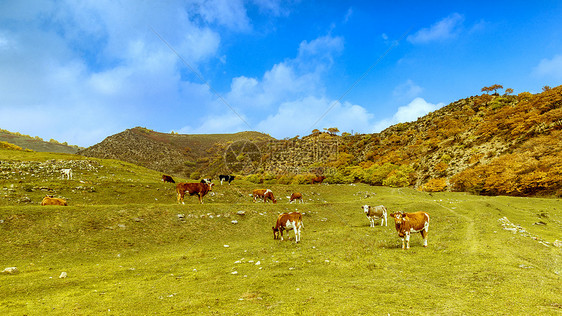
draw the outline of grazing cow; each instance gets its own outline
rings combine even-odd
[[[291,203],[296,200],[299,200],[301,203],[305,203],[304,202],[302,198],[302,194],[298,192],[294,192],[296,193],[292,193],[292,195],[290,197],[290,202],[288,203]]]
[[[383,222],[387,227],[387,210],[383,205],[375,206],[364,205],[362,208],[363,210],[370,222],[370,227],[374,227],[375,225],[375,220],[380,219],[381,219],[381,226],[383,226]]]
[[[65,178],[69,180],[72,179],[73,175],[72,173],[72,169],[68,168],[69,169],[61,169],[62,177],[62,179],[66,179]]]
[[[208,192],[212,190],[213,183],[208,184],[206,183],[178,183],[176,186],[177,197],[178,205],[180,202],[184,205],[184,198],[186,191],[190,196],[197,195],[201,204],[203,204],[202,199]]]
[[[275,199],[273,194],[271,190],[269,189],[254,189],[252,194],[254,202],[256,202],[256,199],[259,198],[263,198],[265,204],[268,200],[271,200],[274,204],[276,203],[276,199]]]
[[[221,183],[222,186],[223,181],[227,181],[230,186],[230,183],[234,180],[235,176],[229,175],[219,175],[219,179]]]
[[[175,183],[174,179],[170,176],[166,175],[162,175],[162,181],[164,182]]]
[[[273,228],[274,239],[279,239],[283,240],[283,231],[285,230],[289,231],[289,230],[293,229],[295,234],[295,242],[298,243],[301,239],[301,230],[304,226],[302,220],[302,214],[296,212],[284,213],[279,215],[277,219],[276,224]]]
[[[427,240],[429,224],[430,219],[428,214],[424,212],[407,213],[397,212],[389,215],[394,218],[395,222],[395,226],[399,236],[402,238],[402,249],[410,249],[409,245],[410,233],[420,232],[422,236],[423,240],[423,246],[427,248]],[[404,241],[406,241],[406,245],[405,247]]]
[[[313,184],[317,183],[321,184],[326,178],[325,176],[318,176],[311,179],[311,184]]]
[[[63,199],[59,198],[55,198],[52,196],[46,195],[42,201],[41,204],[43,206],[49,205],[66,206],[68,205],[66,201]]]

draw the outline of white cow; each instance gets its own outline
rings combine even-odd
[[[72,173],[72,169],[68,168],[69,169],[61,169],[62,177],[62,179],[66,179],[65,178],[69,180],[72,179],[73,175]]]
[[[383,205],[375,206],[374,206],[365,205],[361,207],[368,218],[370,222],[370,227],[374,227],[375,225],[375,220],[377,219],[381,219],[381,226],[383,226],[383,222],[387,227],[387,210]]]

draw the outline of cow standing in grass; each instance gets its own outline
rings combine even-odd
[[[62,206],[66,206],[68,205],[66,201],[63,199],[59,198],[55,198],[52,196],[46,195],[42,201],[41,204],[43,206],[49,205]]]
[[[292,195],[290,197],[290,202],[288,203],[292,203],[294,201],[298,200],[301,202],[299,203],[304,203],[302,194],[299,192],[294,192],[296,193],[292,193]]]
[[[178,203],[184,204],[184,197],[187,192],[190,196],[197,195],[201,204],[203,204],[202,199],[208,192],[212,190],[213,183],[179,183],[176,185],[177,199]]]
[[[271,190],[269,189],[254,189],[252,194],[254,202],[256,202],[256,199],[259,198],[263,198],[265,204],[268,200],[269,200],[273,202],[274,204],[277,202]]]
[[[219,179],[222,186],[223,182],[224,181],[228,182],[229,186],[230,184],[234,179],[236,177],[232,175],[219,175]]]
[[[162,181],[164,182],[175,183],[174,179],[170,176],[166,175],[162,175]]]
[[[61,169],[62,177],[62,179],[66,179],[71,180],[73,178],[72,169],[68,168],[66,169]]]
[[[292,229],[295,234],[295,242],[298,243],[301,239],[301,230],[303,226],[302,218],[302,214],[297,212],[292,212],[290,213],[284,213],[279,215],[276,222],[276,226],[272,227],[273,231],[274,239],[279,239],[283,240],[283,232],[284,230],[288,231]]]
[[[381,225],[382,227],[384,223],[386,227],[387,225],[387,210],[383,205],[375,206],[364,205],[362,208],[363,210],[370,222],[370,227],[375,227],[375,220],[380,219],[381,219]]]
[[[311,179],[311,184],[316,184],[316,183],[320,184],[327,178],[324,176],[318,176]]]
[[[424,212],[407,213],[397,212],[389,215],[394,218],[395,222],[395,227],[399,235],[402,239],[402,249],[410,249],[409,245],[410,235],[412,233],[420,232],[422,236],[423,240],[423,246],[427,248],[427,242],[429,223],[430,219],[428,214]]]

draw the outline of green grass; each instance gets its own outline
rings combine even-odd
[[[19,274],[0,274],[0,315],[195,314],[274,314],[335,315],[341,314],[482,315],[553,315],[562,313],[562,253],[551,243],[562,238],[562,206],[559,199],[483,197],[459,193],[428,194],[409,189],[396,189],[363,185],[269,185],[279,200],[277,204],[252,203],[248,193],[261,186],[235,180],[232,185],[215,185],[212,196],[205,196],[203,206],[193,197],[186,197],[186,205],[176,205],[174,185],[161,183],[159,173],[117,161],[88,159],[100,163],[96,170],[75,169],[75,180],[66,181],[44,172],[34,176],[23,173],[0,181],[0,230],[3,254],[0,258],[0,269],[13,266],[18,268]],[[403,251],[393,225],[371,228],[360,207],[364,204],[384,204],[391,211],[427,211],[431,216],[429,247],[423,248],[419,234],[411,236],[411,250]],[[274,240],[271,228],[278,213],[293,210],[304,212],[302,243]],[[84,159],[78,156],[24,153],[9,158],[0,151],[1,160],[58,161]],[[69,200],[69,207],[42,207],[38,205],[45,192],[36,187],[50,187]],[[527,231],[527,235],[504,230],[498,220],[504,216]],[[296,190],[303,192],[306,204],[288,204],[287,195]],[[76,190],[77,186],[93,186],[96,190]],[[25,195],[33,202],[19,202]],[[58,278],[63,271],[68,273],[66,278]],[[545,225],[533,225],[541,220]]]

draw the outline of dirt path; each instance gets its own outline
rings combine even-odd
[[[465,233],[465,240],[467,241],[468,245],[469,254],[475,254],[478,250],[478,242],[476,238],[475,233],[474,225],[475,223],[473,219],[468,216],[461,214],[457,212],[453,209],[449,207],[443,205],[436,201],[431,201],[435,204],[445,209],[454,215],[463,219],[468,223],[466,232]]]

